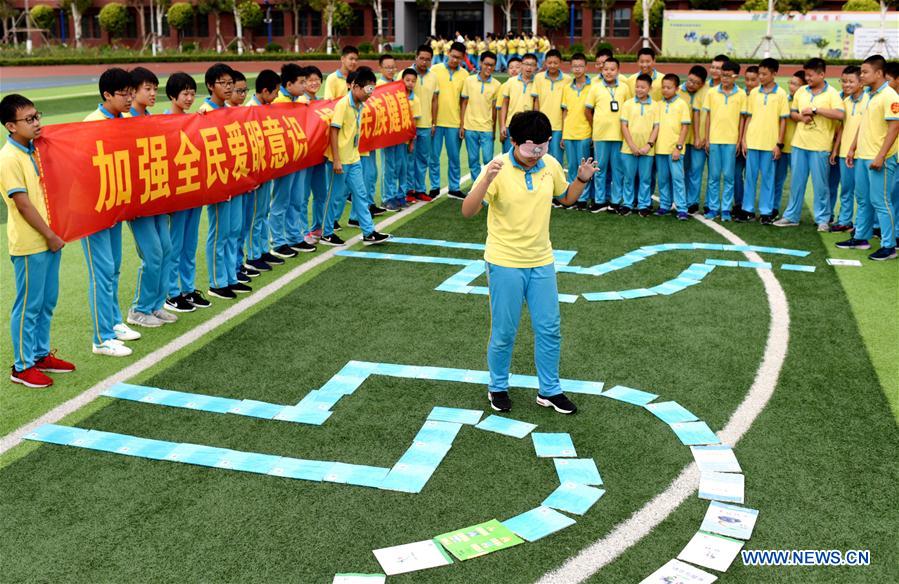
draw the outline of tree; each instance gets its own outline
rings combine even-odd
[[[244,50],[243,29],[244,23],[249,29],[258,26],[262,21],[264,16],[261,7],[253,0],[241,0],[234,5],[233,13],[235,20],[235,30],[238,54],[242,55]]]
[[[503,29],[506,32],[510,31],[512,27],[511,11],[514,0],[487,0],[489,4],[500,7],[504,15],[504,19],[505,25]]]
[[[183,29],[193,22],[194,14],[194,9],[192,5],[186,2],[175,2],[168,10],[166,16],[170,26],[177,31],[178,44],[179,52],[182,47],[182,39]]]
[[[607,36],[608,11],[612,8],[615,3],[615,0],[588,0],[588,5],[595,10],[601,10],[601,19],[599,40],[605,40]]]
[[[39,4],[31,8],[30,15],[32,21],[36,27],[45,30],[50,30],[54,27],[56,20],[56,14],[54,9],[47,5]]]
[[[538,8],[537,15],[539,23],[548,30],[560,30],[568,21],[568,6],[565,0],[544,0]]]
[[[643,34],[644,39],[648,39],[651,33],[656,33],[662,30],[664,10],[664,0],[636,0],[634,6],[632,16],[635,22],[642,22]],[[648,18],[644,18],[644,6],[648,7]]]
[[[528,0],[530,16],[531,20],[531,33],[536,35],[538,27],[538,0]]]
[[[0,22],[2,22],[3,38],[9,38],[10,21],[15,18],[16,12],[8,0],[0,0]],[[15,46],[18,45],[16,36],[12,35]]]
[[[299,30],[300,22],[300,10],[307,5],[306,0],[285,0],[277,4],[278,7],[285,11],[289,11],[292,15],[293,31],[293,52],[297,54],[300,50],[300,34]]]
[[[744,10],[749,11],[763,12],[768,10],[768,0],[746,0],[740,8]]]
[[[214,19],[215,39],[215,47],[217,54],[223,51],[226,44],[221,33],[221,14],[227,12],[232,12],[234,9],[234,0],[198,0],[196,4],[196,10],[199,14],[204,15],[212,14]]]
[[[432,37],[436,36],[436,18],[440,0],[416,0],[417,5],[423,8],[430,10],[430,24],[429,33]]]
[[[699,10],[720,10],[722,6],[722,0],[690,0],[691,8]]]
[[[383,25],[383,8],[384,0],[357,0],[357,3],[370,5],[374,13],[375,27],[375,35],[373,41],[374,46],[380,53],[380,44],[384,36]]]
[[[311,8],[322,14],[322,19],[326,24],[326,50],[327,54],[332,54],[334,45],[333,38],[335,21],[334,23],[335,14],[338,10],[342,10],[341,5],[349,7],[344,0],[309,0],[309,4]]]
[[[75,43],[75,47],[78,49],[82,48],[82,14],[92,6],[92,0],[60,0],[60,7],[66,10],[70,10],[72,14]]]
[[[118,2],[111,2],[103,7],[99,13],[99,26],[108,33],[111,39],[119,38],[125,32],[128,22],[128,15],[126,6]]]
[[[880,3],[876,0],[848,0],[842,7],[842,11],[853,12],[880,12]]]

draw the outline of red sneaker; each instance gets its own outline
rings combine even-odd
[[[416,199],[419,201],[426,202],[430,202],[434,199],[433,198],[427,194],[423,192],[418,192],[420,193],[416,193]]]
[[[58,373],[65,373],[74,371],[76,369],[74,364],[55,357],[56,351],[54,350],[49,354],[36,362],[34,367],[43,372]]]
[[[44,388],[53,385],[53,379],[43,373],[33,366],[21,372],[16,371],[14,367],[11,368],[11,373],[10,377],[11,381],[24,385],[31,388]]]
[[[407,195],[405,200],[407,204],[413,204],[417,202],[418,202],[418,200],[414,194],[412,195]]]

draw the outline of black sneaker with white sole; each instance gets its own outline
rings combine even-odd
[[[376,231],[372,231],[369,235],[363,236],[362,241],[364,245],[375,245],[384,243],[392,237],[388,234],[380,233]]]
[[[212,287],[208,289],[208,293],[212,296],[224,299],[236,299],[237,294],[229,287],[216,288]]]
[[[238,282],[243,283],[245,284],[250,282],[251,280],[249,276],[244,273],[240,271],[238,271],[236,275]]]
[[[329,246],[341,246],[345,245],[345,241],[335,234],[325,236],[321,237],[320,242],[321,244]]]
[[[258,277],[260,275],[260,271],[259,271],[254,268],[247,268],[246,264],[241,266],[240,271],[249,277],[252,278]]]
[[[428,196],[432,199],[437,199],[440,195],[440,190],[438,189],[432,189],[428,192]]]
[[[268,252],[264,252],[260,257],[261,260],[270,265],[282,265],[285,263],[284,260]]]
[[[316,246],[305,241],[301,241],[290,246],[294,251],[301,253],[310,253],[316,251]]]
[[[351,219],[348,220],[348,224],[349,226],[358,228],[359,226],[359,221],[351,218]]]
[[[543,407],[551,407],[556,411],[563,414],[574,414],[577,410],[576,405],[567,398],[564,393],[562,393],[552,396],[542,396],[538,395],[536,399],[537,404]]]
[[[508,391],[495,391],[497,392],[488,391],[488,398],[492,409],[499,412],[508,412],[511,410],[512,404]]]
[[[280,258],[293,258],[297,256],[297,252],[292,249],[289,245],[285,244],[272,250],[272,254]]]
[[[251,268],[258,273],[271,271],[271,266],[262,259],[257,259],[253,260],[249,260],[245,263],[244,267],[248,269]]]
[[[341,231],[342,228],[339,222],[335,221],[333,225],[333,230],[334,232],[338,232]]]
[[[451,190],[453,191],[448,191],[448,196],[451,198],[460,199],[458,200],[463,200],[467,197],[466,196],[462,191],[456,190]]]
[[[382,215],[386,213],[387,209],[378,206],[372,203],[369,207],[370,213],[373,217]]]
[[[196,307],[192,304],[182,295],[176,297],[167,299],[164,306],[169,310],[176,312],[192,312],[196,310]]]
[[[196,290],[188,294],[182,296],[195,307],[198,308],[207,308],[211,306],[211,302],[202,295],[202,293]]]
[[[245,284],[238,282],[237,284],[233,284],[228,287],[233,293],[238,294],[244,294],[252,292],[252,288]]]

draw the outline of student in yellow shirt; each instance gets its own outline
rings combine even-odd
[[[572,80],[563,86],[561,105],[562,113],[562,131],[563,147],[567,153],[568,169],[569,176],[576,173],[579,161],[590,157],[591,152],[592,120],[592,110],[587,111],[586,104],[591,93],[591,80],[586,75],[586,56],[582,53],[574,53],[570,59]],[[592,181],[583,190],[581,198],[575,206],[580,210],[586,210],[595,205]]]
[[[842,93],[844,97],[845,117],[843,122],[837,129],[830,159],[831,164],[839,164],[840,186],[840,212],[835,223],[830,228],[831,232],[851,231],[855,209],[855,187],[854,172],[846,164],[846,156],[857,132],[864,106],[863,100],[865,88],[860,79],[860,67],[853,65],[845,67],[841,76]]]
[[[738,145],[735,167],[734,196],[733,218],[737,221],[743,222],[755,219],[754,212],[752,217],[742,211],[744,191],[746,158],[741,145]],[[758,66],[754,65],[749,65],[744,72],[744,91],[748,97],[752,90],[759,86],[759,81]],[[744,125],[748,122],[748,118],[744,120]]]
[[[786,182],[787,172],[790,167],[792,148],[792,142],[795,132],[797,123],[792,118],[792,112],[791,117],[787,119],[784,140],[784,145],[781,156],[776,162],[775,168],[774,203],[774,209],[771,215],[776,218],[779,212],[780,204],[783,197],[784,187]],[[792,110],[792,105],[796,92],[805,85],[805,72],[801,69],[794,72],[788,83],[789,99]]]
[[[838,92],[825,81],[826,64],[822,59],[814,58],[807,61],[803,67],[808,85],[798,91],[791,106],[791,117],[798,123],[792,142],[790,200],[782,217],[772,224],[779,227],[790,227],[799,225],[808,179],[812,180],[814,197],[813,212],[815,222],[821,232],[829,232],[829,221],[831,214],[829,184],[829,160],[836,124],[844,119],[844,106]]]
[[[432,67],[431,72],[435,77],[437,89],[432,100],[432,155],[430,161],[430,171],[433,192],[436,177],[438,189],[440,184],[440,161],[443,147],[446,146],[448,161],[448,193],[450,197],[461,199],[465,196],[460,189],[461,173],[460,158],[461,142],[458,129],[462,126],[460,101],[463,85],[470,74],[461,67],[461,63],[465,56],[465,45],[454,41],[451,46],[446,63]]]
[[[307,168],[306,177],[306,183],[303,190],[304,198],[300,208],[307,209],[310,195],[312,198],[312,221],[304,239],[309,244],[316,244],[321,237],[325,203],[328,191],[328,181],[325,161],[317,165]],[[309,104],[319,99],[318,93],[322,86],[324,77],[320,69],[313,65],[305,66],[306,87],[305,98]]]
[[[653,101],[659,102],[662,98],[661,92],[662,74],[655,68],[656,64],[656,53],[653,48],[645,47],[638,50],[637,57],[638,72],[629,77],[627,81],[632,94],[635,94],[635,82],[639,75],[643,74],[651,77],[652,83],[650,95]]]
[[[19,94],[9,94],[0,101],[0,121],[9,134],[7,141],[0,150],[0,189],[7,208],[7,244],[13,267],[15,294],[11,307],[10,324],[13,362],[10,375],[10,381],[32,388],[43,388],[53,385],[53,379],[45,374],[50,372],[63,373],[74,371],[75,365],[56,357],[50,346],[50,335],[52,315],[58,299],[61,250],[66,243],[49,228],[43,189],[34,155],[34,139],[41,135],[41,115],[30,100]]]
[[[358,148],[361,129],[361,120],[364,103],[374,92],[376,81],[374,72],[369,67],[359,67],[351,81],[348,94],[335,103],[330,126],[329,148],[327,153],[329,174],[331,178],[329,197],[326,202],[321,243],[330,246],[342,246],[346,244],[334,231],[335,223],[342,214],[349,192],[352,192],[352,211],[358,219],[363,236],[363,245],[383,244],[390,236],[377,232],[370,213],[369,191],[364,181],[364,173]]]
[[[393,195],[386,195],[395,191],[398,178],[397,169],[401,158],[406,156],[404,143],[366,153],[363,163],[366,167],[366,184],[370,186],[372,200],[374,200],[379,171],[376,161],[376,152],[380,152],[380,160],[381,206],[374,205],[371,210],[373,216],[380,215],[388,211],[385,204]],[[380,71],[377,76],[376,87],[396,81],[396,61],[393,55],[385,53],[379,56],[379,65]],[[349,225],[354,225],[355,221],[351,220]]]
[[[623,106],[620,117],[622,138],[621,155],[623,201],[618,213],[623,216],[629,215],[632,211],[630,206],[634,200],[635,181],[639,171],[639,187],[637,195],[637,203],[640,215],[645,218],[651,214],[651,184],[654,150],[659,131],[659,103],[651,99],[650,92],[653,81],[650,75],[639,74],[635,82],[635,98],[627,100]]]
[[[500,139],[503,144],[503,151],[507,153],[511,146],[511,142],[509,138],[507,128],[515,114],[525,111],[530,111],[534,108],[533,89],[534,76],[536,69],[537,61],[535,56],[528,54],[521,59],[521,73],[515,77],[511,76],[513,57],[510,61],[510,76],[503,89],[499,123],[500,131]]]
[[[479,54],[477,51],[477,42],[466,35],[464,43],[468,60],[472,66],[471,73],[478,71],[478,58]]]
[[[140,339],[141,334],[126,325],[122,316],[118,299],[119,279],[122,256],[121,222],[113,226],[90,235],[81,240],[88,269],[88,300],[92,321],[92,350],[94,354],[119,357],[129,356],[133,351],[122,342]],[[130,109],[135,88],[132,76],[122,69],[114,67],[106,70],[99,78],[99,90],[103,101],[96,110],[87,116],[84,121],[95,121],[122,118]]]
[[[673,203],[678,220],[689,220],[684,177],[684,153],[688,130],[692,122],[692,113],[687,103],[678,96],[679,77],[674,74],[666,74],[663,78],[662,90],[663,100],[659,106],[659,130],[655,150],[655,159],[660,197],[660,203],[656,216],[664,216],[670,213]]]
[[[618,211],[622,202],[622,171],[621,150],[622,146],[621,121],[621,110],[631,96],[629,88],[619,77],[619,61],[613,57],[607,57],[602,67],[602,73],[594,82],[586,106],[591,113],[593,131],[592,136],[595,154],[599,172],[594,176],[594,185],[596,205],[591,212],[606,210]]]
[[[386,211],[398,211],[407,205],[407,193],[412,192],[411,179],[413,158],[415,143],[414,138],[407,143],[398,145],[404,149],[397,158],[395,169],[396,182],[388,184],[387,190],[382,192],[382,197]],[[421,102],[415,93],[418,76],[417,71],[413,68],[407,68],[402,72],[400,77],[404,84],[413,122],[417,123],[421,116]]]
[[[892,61],[886,64],[885,73],[885,77],[891,88],[899,94],[899,61]],[[893,214],[894,218],[899,217],[899,180],[895,180],[893,185],[892,194],[891,192]],[[897,152],[896,159],[897,165],[899,165],[899,152]],[[899,166],[896,171],[899,172]],[[899,233],[896,237],[899,238]]]
[[[702,111],[702,104],[709,89],[706,84],[707,70],[698,64],[691,68],[686,80],[679,88],[679,95],[688,105],[692,112],[691,124],[688,130],[684,155],[685,183],[688,211],[691,215],[699,210],[699,202],[702,189],[702,181],[705,170],[707,157],[704,143],[705,115]]]
[[[435,65],[442,62],[443,48],[443,41],[439,38],[433,38],[430,42],[430,46],[432,53],[432,58],[431,65]]]
[[[357,70],[358,64],[359,51],[355,46],[347,45],[342,48],[341,52],[340,67],[325,80],[324,99],[338,99],[346,95],[348,91],[348,76]]]
[[[766,224],[773,222],[773,212],[775,204],[775,166],[782,153],[790,107],[787,91],[778,86],[776,82],[776,75],[779,69],[779,62],[771,57],[761,61],[758,67],[759,86],[751,90],[748,96],[748,117],[741,147],[746,159],[744,194],[741,213],[737,220],[752,220],[755,216],[755,201],[758,180],[761,181],[758,199],[758,207],[761,223]]]
[[[722,221],[732,220],[731,210],[734,202],[734,188],[737,145],[741,143],[744,129],[744,116],[747,112],[746,93],[734,83],[739,74],[740,66],[731,60],[722,65],[721,84],[706,94],[702,109],[707,115],[704,132],[707,137],[706,150],[709,156],[709,167],[706,194],[706,205],[709,209],[705,214],[705,219],[714,219],[720,215]]]
[[[413,65],[417,75],[417,80],[414,92],[417,100],[420,105],[420,116],[416,121],[416,135],[414,149],[414,155],[409,173],[410,188],[405,200],[409,205],[418,202],[429,202],[438,195],[440,190],[439,173],[430,177],[431,189],[429,193],[426,188],[425,178],[431,166],[430,162],[432,154],[432,108],[433,98],[437,90],[437,83],[436,76],[431,73],[432,54],[429,46],[425,44],[418,47]]]
[[[546,153],[552,130],[549,119],[539,111],[529,111],[512,118],[509,129],[515,148],[490,162],[462,205],[462,216],[473,217],[487,203],[487,240],[484,258],[487,266],[491,320],[491,331],[487,357],[490,374],[488,397],[491,409],[506,413],[513,407],[509,395],[509,370],[523,304],[527,303],[535,338],[535,361],[539,382],[537,404],[564,414],[576,413],[577,408],[562,392],[559,380],[559,365],[561,340],[559,302],[553,255],[549,232],[552,198],[562,196],[565,204],[574,205],[596,172],[592,159],[582,161],[569,184],[560,163]]]
[[[563,159],[562,138],[562,92],[565,85],[570,82],[570,77],[560,70],[562,59],[561,53],[557,50],[551,50],[545,54],[546,71],[536,74],[532,88],[531,95],[535,98],[534,107],[546,115],[550,120],[553,130],[548,153],[561,163]]]
[[[496,64],[496,55],[488,51],[480,55],[480,69],[477,75],[468,76],[461,92],[461,115],[463,122],[460,132],[460,138],[465,140],[472,183],[476,182],[481,170],[481,165],[489,162],[494,156],[495,129],[497,113],[496,104],[501,85],[492,75]]]
[[[498,69],[501,71],[507,71],[509,67],[509,58],[506,39],[501,35],[496,38],[496,51],[498,58]]]
[[[725,63],[731,60],[727,55],[719,54],[712,59],[708,72],[708,87],[711,89],[720,85],[720,79],[724,63]]]
[[[840,249],[870,249],[869,239],[873,236],[873,219],[876,214],[881,231],[880,249],[868,256],[871,260],[882,261],[896,258],[896,220],[890,198],[892,189],[897,181],[897,139],[899,135],[899,95],[886,81],[884,71],[887,62],[881,55],[873,55],[862,62],[860,78],[868,89],[864,98],[865,106],[855,139],[847,155],[847,166],[855,169],[858,205],[856,232],[849,240],[835,244]]]

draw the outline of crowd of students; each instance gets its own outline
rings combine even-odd
[[[509,60],[513,57],[521,58],[526,54],[532,54],[536,56],[538,61],[538,67],[542,68],[546,53],[554,47],[548,37],[542,36],[527,32],[499,34],[488,33],[483,39],[479,36],[474,37],[464,36],[457,31],[453,38],[445,39],[439,35],[428,39],[433,53],[432,64],[445,63],[454,42],[458,42],[464,45],[466,53],[463,59],[464,66],[471,72],[476,72],[479,68],[481,54],[489,51],[496,56],[495,70],[499,72],[507,72]]]
[[[699,212],[704,173],[708,175],[703,214],[708,219],[752,221],[783,227],[797,226],[809,177],[812,181],[817,229],[852,232],[841,248],[866,249],[879,231],[880,249],[868,256],[876,260],[896,258],[894,220],[899,213],[896,147],[899,119],[896,66],[875,55],[842,71],[842,94],[825,82],[826,64],[813,58],[791,77],[787,88],[777,85],[778,61],[768,58],[742,72],[745,89],[737,84],[741,65],[720,54],[709,67],[693,66],[685,79],[657,71],[652,49],[640,49],[636,75],[620,76],[620,62],[606,49],[597,56],[598,75],[589,76],[587,58],[578,52],[570,57],[570,74],[562,72],[562,55],[555,49],[546,50],[543,71],[537,54],[505,53],[509,77],[503,84],[492,76],[503,58],[489,49],[478,53],[474,73],[466,72],[467,46],[453,41],[437,63],[433,43],[418,47],[412,66],[397,74],[396,60],[388,53],[379,57],[379,72],[358,65],[358,50],[344,46],[338,70],[326,78],[317,67],[285,62],[280,73],[267,69],[259,73],[251,96],[245,76],[224,64],[215,64],[204,74],[206,96],[196,111],[316,100],[322,85],[324,99],[338,99],[330,123],[328,160],[206,208],[209,226],[205,245],[209,295],[227,301],[249,292],[252,278],[320,245],[343,246],[338,221],[351,194],[350,224],[361,228],[364,245],[383,244],[390,236],[376,232],[372,217],[434,199],[446,183],[450,197],[463,199],[460,154],[465,141],[472,185],[494,156],[497,135],[504,153],[513,149],[508,129],[515,114],[538,110],[549,119],[552,131],[547,150],[573,177],[584,160],[594,158],[598,169],[572,205],[554,200],[554,206],[600,213],[675,216],[682,221]],[[26,97],[12,93],[1,100],[0,113],[10,138],[0,151],[1,186],[9,209],[8,233],[17,291],[11,319],[14,359],[11,380],[36,388],[53,384],[45,373],[74,370],[74,365],[57,358],[49,349],[50,319],[57,300],[60,239],[49,228],[32,142],[40,133],[40,114]],[[177,321],[177,314],[211,306],[195,282],[200,208],[128,221],[141,261],[134,297],[126,316],[121,313],[118,297],[123,227],[119,224],[81,239],[87,267],[93,353],[121,357],[133,352],[126,344],[142,335],[128,325],[154,329]],[[417,132],[411,142],[369,153],[358,152],[361,111],[377,85],[396,80],[403,81]],[[111,67],[98,80],[103,103],[84,121],[149,115],[160,82],[152,72],[139,66],[131,71]],[[175,72],[165,83],[170,115],[187,115],[196,101],[197,85],[190,75]],[[792,169],[789,201],[781,218],[778,214],[788,168]],[[447,178],[441,179],[442,150],[447,149]],[[380,178],[382,207],[373,201]],[[652,205],[657,186],[660,204]]]

